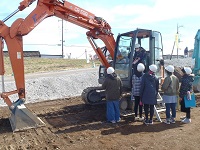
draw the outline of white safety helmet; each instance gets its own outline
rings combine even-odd
[[[166,67],[164,68],[169,72],[173,73],[174,71],[174,66],[170,65],[169,65]]]
[[[140,44],[135,44],[135,48],[139,48],[140,46]]]
[[[184,67],[184,69],[186,73],[186,74],[190,75],[192,73],[192,69],[189,67]]]
[[[111,74],[114,73],[114,68],[112,67],[108,67],[107,70],[107,74]]]
[[[145,66],[141,63],[140,62],[137,66],[137,71],[139,72],[143,72],[145,70]]]
[[[149,69],[153,72],[155,73],[157,70],[157,66],[153,64],[149,66]]]

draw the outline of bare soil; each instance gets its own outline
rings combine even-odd
[[[154,116],[154,124],[147,126],[140,122],[135,121],[131,118],[122,118],[122,122],[115,124],[111,124],[105,123],[106,118],[105,115],[106,109],[105,105],[92,106],[88,106],[83,103],[80,97],[75,97],[73,98],[42,102],[30,104],[26,104],[26,107],[36,114],[45,122],[46,126],[39,128],[13,133],[8,119],[10,112],[7,107],[0,107],[0,150],[78,150],[86,149],[85,150],[101,149],[116,150],[120,149],[127,150],[145,149],[172,150],[200,150],[200,116],[199,97],[197,107],[192,109],[191,115],[192,121],[190,124],[182,124],[179,117],[185,115],[179,111],[177,113],[177,120],[175,124],[167,125],[156,120]],[[165,116],[163,112],[160,116],[163,120]]]

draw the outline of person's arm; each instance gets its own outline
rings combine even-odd
[[[106,79],[105,79],[102,85],[102,88],[105,89],[106,89]]]
[[[177,94],[178,96],[179,86],[179,79],[177,77],[176,83],[177,87],[176,86],[177,90],[176,88]]]
[[[157,77],[156,82],[156,89],[158,95],[159,85],[159,79]]]
[[[142,77],[140,89],[140,97],[142,98],[143,93],[144,89],[145,84],[144,86],[145,82],[145,75],[142,76]]]
[[[134,85],[135,81],[135,73],[132,77],[132,85]]]
[[[120,80],[120,96],[122,93],[122,88],[123,84],[121,80],[122,79],[118,79]]]
[[[168,86],[169,88],[170,83],[169,78],[166,77],[164,80],[164,82],[161,87],[162,92],[163,91],[167,90]]]

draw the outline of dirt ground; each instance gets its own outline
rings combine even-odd
[[[115,124],[110,124],[103,122],[106,120],[105,113],[105,105],[95,106],[86,106],[82,101],[80,97],[76,97],[67,99],[28,104],[25,106],[33,112],[45,122],[46,126],[39,128],[13,133],[8,119],[10,112],[7,107],[0,107],[0,150],[59,150],[80,150],[84,149],[86,150],[101,149],[116,150],[120,149],[127,150],[145,149],[172,150],[200,150],[200,109],[199,105],[195,108],[193,108],[191,113],[192,123],[188,124],[182,124],[179,117],[185,115],[178,111],[176,124],[167,125],[163,123],[156,121],[156,117],[154,117],[154,124],[147,126],[140,122],[132,121],[132,118],[122,118],[122,122]],[[164,113],[162,113],[160,117],[164,118]],[[198,102],[199,104],[199,97]]]

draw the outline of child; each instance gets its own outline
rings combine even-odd
[[[144,118],[142,116],[143,107],[141,103],[141,99],[139,94],[140,90],[141,83],[142,77],[144,73],[142,72],[145,70],[145,66],[141,63],[140,62],[137,66],[137,71],[139,71],[135,74],[133,74],[132,81],[132,98],[134,98],[135,102],[134,109],[135,115],[135,119],[141,121],[143,121]],[[138,105],[139,107],[139,117],[137,117],[138,113]]]
[[[153,64],[149,66],[149,72],[143,75],[141,83],[140,94],[141,99],[143,104],[144,104],[145,118],[144,122],[146,125],[151,124],[153,124],[154,106],[155,105],[157,104],[157,98],[159,86],[159,81],[155,74],[157,70],[157,66]],[[149,111],[150,113],[150,118],[148,118],[148,117]],[[149,110],[150,108],[150,111]]]
[[[166,78],[165,76],[164,83],[162,85],[161,89],[162,89],[164,93],[163,96],[163,102],[165,103],[166,109],[166,119],[164,123],[168,124],[173,123],[175,123],[176,114],[176,110],[177,98],[179,87],[179,81],[177,77],[173,74],[174,70],[174,66],[170,65],[169,65],[165,68],[167,76]],[[172,116],[170,116],[170,115],[170,110],[171,108]]]
[[[179,92],[180,102],[181,108],[181,112],[185,112],[186,113],[186,117],[180,122],[185,123],[189,123],[191,122],[190,113],[190,108],[187,108],[185,107],[184,96],[188,96],[187,95],[188,90],[190,92],[192,92],[192,83],[194,80],[194,75],[190,74],[192,73],[192,71],[190,67],[184,67],[182,70],[183,74],[184,74],[181,79],[181,84]]]

